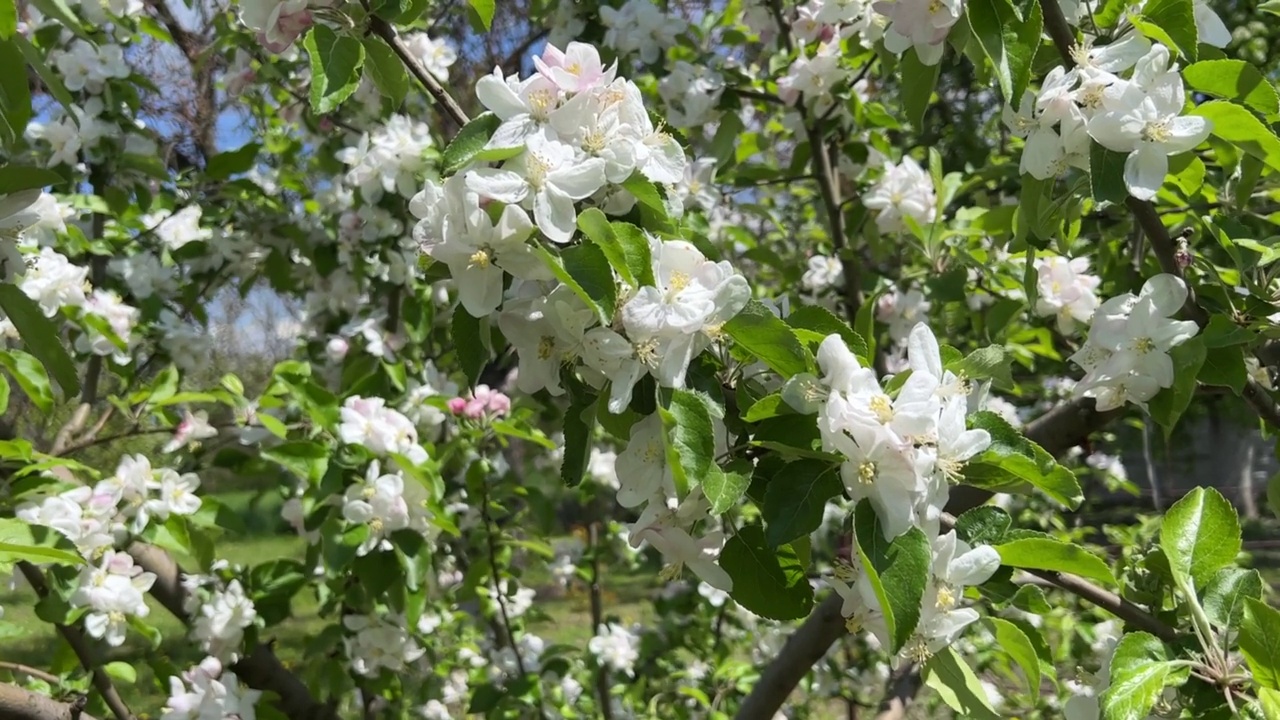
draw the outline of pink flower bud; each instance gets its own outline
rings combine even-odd
[[[1188,243],[1184,240],[1180,240],[1174,255],[1174,259],[1176,264],[1179,268],[1184,270],[1192,264],[1194,257],[1190,249]]]
[[[465,398],[455,397],[448,401],[447,406],[450,412],[455,415],[461,415],[467,410],[468,402]]]

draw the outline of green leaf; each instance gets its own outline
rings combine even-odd
[[[459,305],[454,310],[451,325],[451,339],[457,350],[458,360],[472,387],[479,382],[480,375],[490,356],[490,351],[483,335],[488,332],[487,322],[471,316]]]
[[[623,249],[626,258],[626,262],[638,286],[655,286],[652,262],[652,252],[649,239],[645,232],[638,227],[629,223],[613,222],[611,226],[615,236]]]
[[[39,50],[32,45],[26,38],[19,34],[11,38],[26,59],[28,65],[35,70],[47,90],[64,108],[68,113],[72,113],[71,108],[74,104],[74,100],[66,89],[61,77],[50,69]]]
[[[1048,452],[1028,440],[1027,444],[1035,457],[1028,457],[1023,450],[1002,444],[996,445],[970,461],[964,466],[963,477],[966,484],[996,492],[1027,493],[1033,488],[1038,489],[1049,497],[1069,508],[1074,509],[1083,501],[1083,495],[1078,481],[1071,471],[1058,463]]]
[[[587,306],[595,309],[602,324],[608,326],[612,319],[612,314],[605,315],[601,301],[592,295],[600,295],[602,300],[608,298],[610,291],[604,287],[604,275],[609,274],[609,283],[614,294],[613,302],[616,303],[616,288],[613,284],[608,262],[596,246],[577,246],[566,248],[559,256],[541,244],[536,242],[533,246],[535,253],[558,280],[572,290]],[[572,250],[579,250],[585,247],[589,248],[600,257],[585,256],[574,258],[576,275],[567,268],[565,256]],[[584,279],[592,286],[589,291],[578,279]]]
[[[403,63],[385,41],[376,36],[367,36],[362,40],[365,53],[364,69],[380,93],[390,101],[391,107],[398,108],[403,102],[410,88],[410,82]]]
[[[958,537],[973,546],[980,545],[995,545],[1000,543],[1011,526],[1011,518],[1003,509],[992,506],[982,506],[965,511],[956,519],[955,528]]]
[[[944,702],[962,717],[971,720],[1000,720],[1000,716],[989,705],[985,690],[978,678],[967,664],[951,647],[947,647],[929,659],[922,668],[926,684],[935,691]]]
[[[577,225],[585,237],[597,246],[607,259],[610,265],[626,283],[634,287],[638,285],[635,275],[629,262],[627,251],[618,239],[614,230],[604,213],[597,208],[588,208],[578,215]]]
[[[1172,506],[1165,515],[1160,529],[1160,545],[1164,551],[1175,580],[1181,583],[1190,580],[1198,587],[1208,582],[1219,569],[1232,565],[1241,548],[1241,532],[1235,508],[1215,488],[1195,488]]]
[[[595,397],[584,393],[584,397],[575,399],[566,410],[563,429],[564,441],[564,450],[560,473],[561,480],[569,487],[577,486],[583,479],[588,464],[593,443],[592,436],[596,421],[597,405]]]
[[[1030,80],[1031,64],[1040,43],[1042,19],[1039,3],[1032,3],[1023,20],[1007,0],[975,0],[966,7],[972,37],[976,40],[993,67],[997,81],[1007,104],[1017,107]]]
[[[309,481],[314,484],[318,484],[328,470],[330,449],[320,443],[309,441],[296,441],[282,444],[262,451],[261,456],[265,459],[276,463],[293,473],[298,477]]]
[[[133,665],[127,662],[119,661],[114,661],[105,664],[102,668],[106,674],[116,681],[129,685],[135,684],[137,680],[137,672]],[[0,0],[1,4],[7,0]]]
[[[940,63],[929,66],[924,65],[920,60],[914,48],[910,48],[902,57],[900,65],[901,73],[901,98],[906,117],[918,130],[922,123],[940,73]]]
[[[1254,680],[1259,686],[1280,691],[1280,612],[1253,598],[1246,598],[1242,622],[1240,627],[1239,646],[1254,676]]]
[[[741,312],[723,326],[723,330],[740,346],[751,353],[784,378],[813,369],[813,356],[804,346],[791,328],[759,301],[751,300]]]
[[[1033,704],[1038,702],[1040,691],[1041,667],[1035,647],[1025,633],[1017,626],[1007,620],[989,616],[985,620],[994,634],[997,647],[1008,655],[1020,668],[1027,681]]]
[[[254,165],[258,155],[262,148],[261,143],[248,143],[236,150],[216,154],[209,158],[205,171],[206,176],[212,179],[219,180],[229,178],[233,175],[249,171]]]
[[[794,329],[811,331],[823,339],[827,336],[834,334],[839,335],[844,341],[849,350],[865,364],[870,365],[871,356],[866,341],[859,335],[843,320],[824,307],[817,305],[806,305],[792,311],[785,320],[786,324]]]
[[[307,34],[303,44],[310,57],[311,81],[310,103],[314,111],[320,114],[330,114],[355,92],[359,84],[361,71],[365,58],[364,45],[355,38],[338,34],[326,25],[316,23]]]
[[[1217,137],[1238,147],[1245,152],[1261,160],[1273,169],[1280,171],[1280,140],[1274,133],[1246,108],[1227,101],[1219,100],[1202,104],[1191,110],[1189,114],[1204,117],[1213,123],[1212,134]]]
[[[838,465],[812,460],[801,460],[787,465],[772,478],[767,487],[762,508],[762,514],[767,530],[766,535],[769,545],[775,547],[808,535],[820,527],[826,506],[829,500],[842,494],[843,488]]]
[[[1252,342],[1254,338],[1254,334],[1245,328],[1235,324],[1230,318],[1224,315],[1215,315],[1210,318],[1209,324],[1201,331],[1199,336],[1207,348],[1211,349]]]
[[[0,305],[16,328],[24,344],[54,378],[67,396],[75,395],[80,389],[76,369],[62,344],[57,327],[44,315],[39,306],[15,285],[0,284]]]
[[[1257,693],[1260,707],[1263,714],[1264,720],[1280,720],[1280,691],[1275,690],[1263,687],[1257,689]],[[1275,14],[1280,15],[1280,0],[1270,0],[1277,4],[1277,8],[1270,10]]]
[[[1123,203],[1129,194],[1124,178],[1124,167],[1128,154],[1108,149],[1095,141],[1091,141],[1090,160],[1090,179],[1093,198],[1100,202],[1106,201],[1116,203]]]
[[[470,164],[485,147],[493,133],[501,124],[501,119],[491,113],[487,112],[476,117],[466,124],[446,147],[441,155],[442,171],[444,175],[451,175]]]
[[[78,17],[63,0],[31,0],[31,4],[35,6],[45,17],[55,19],[62,24],[77,34],[84,35],[84,29]]]
[[[1262,600],[1263,579],[1257,570],[1235,567],[1227,567],[1219,570],[1211,577],[1205,586],[1201,599],[1203,608],[1207,617],[1212,624],[1224,629],[1238,625],[1241,621],[1246,599]]]
[[[1094,20],[1099,28],[1107,28],[1114,27],[1124,15],[1126,10],[1136,4],[1138,0],[1101,0],[1093,15]]]
[[[12,194],[25,190],[32,190],[62,184],[66,181],[62,176],[50,170],[35,167],[6,164],[0,166],[0,195]]]
[[[713,467],[701,484],[705,495],[711,503],[710,514],[715,515],[723,514],[736,505],[745,493],[751,483],[751,476],[742,473],[725,471],[717,467]]]
[[[995,546],[1004,565],[1019,568],[1066,572],[1114,586],[1116,582],[1109,567],[1100,557],[1077,545],[1065,543],[1054,539],[1037,537],[1015,540]]]
[[[1173,361],[1175,374],[1173,385],[1157,394],[1149,403],[1149,411],[1151,416],[1165,431],[1166,438],[1170,434],[1180,418],[1189,406],[1195,391],[1198,374],[1205,361],[1207,352],[1202,339],[1194,337],[1169,351]]]
[[[0,40],[6,40],[15,34],[17,30],[17,12],[15,0],[0,0]]]
[[[470,7],[475,13],[485,31],[488,31],[491,27],[496,9],[496,0],[467,0]]]
[[[633,195],[642,207],[652,213],[658,225],[667,225],[670,221],[663,197],[654,183],[636,171],[622,183],[622,187]],[[646,227],[652,227],[646,222]]]
[[[610,262],[600,247],[592,244],[584,244],[565,248],[560,257],[566,272],[573,278],[586,294],[592,306],[596,308],[603,318],[613,318],[617,300],[617,289]]]
[[[883,529],[875,512],[868,500],[862,500],[857,505],[854,516],[854,529],[859,559],[879,602],[891,642],[889,652],[896,655],[912,636],[919,621],[921,604],[932,559],[930,542],[919,528],[914,527],[891,541],[885,541]]]
[[[1166,686],[1182,685],[1189,673],[1188,668],[1177,666],[1170,662],[1168,652],[1159,639],[1145,632],[1126,633],[1117,646],[1110,667],[1111,684],[1100,699],[1103,718],[1107,720],[1145,720]]]
[[[85,562],[81,556],[74,552],[51,547],[50,544],[59,536],[46,532],[47,542],[38,541],[32,531],[32,526],[21,520],[14,518],[0,518],[0,563],[8,563],[24,560],[36,563],[50,563],[68,565],[79,565]]]
[[[1203,61],[1191,64],[1182,71],[1183,77],[1190,89],[1241,104],[1264,116],[1273,115],[1280,111],[1280,97],[1275,88],[1255,66],[1243,60],[1220,59]]]
[[[703,393],[676,388],[672,394],[670,404],[662,410],[662,421],[669,437],[667,453],[678,488],[688,489],[694,487],[718,468],[715,463],[715,442],[713,418],[723,417],[723,410]]]
[[[54,400],[48,377],[43,367],[34,357],[27,353],[16,350],[0,352],[0,364],[12,375],[24,392],[39,409],[46,414],[52,411]]]
[[[1201,384],[1229,387],[1239,396],[1248,380],[1248,376],[1243,347],[1237,346],[1214,348],[1207,351],[1205,359],[1197,377]]]
[[[1166,183],[1174,186],[1187,197],[1195,196],[1203,186],[1206,173],[1204,162],[1192,152],[1187,152],[1170,157]]]
[[[964,378],[972,380],[992,380],[994,384],[1000,387],[1012,388],[1014,384],[1011,373],[1013,356],[1005,351],[1004,347],[997,345],[991,345],[974,351],[958,362],[948,363],[947,368]]]
[[[23,72],[7,72],[0,75],[0,145],[13,148],[22,137],[31,116],[32,106],[27,74]],[[14,42],[7,40],[0,40],[0,66],[17,69],[23,68],[24,60],[21,52]],[[4,9],[11,0],[0,0],[0,27],[4,24]]]
[[[786,403],[780,393],[773,393],[762,398],[750,406],[742,418],[745,423],[754,423],[767,418],[794,413]]]
[[[813,590],[805,576],[806,568],[794,546],[786,545],[773,549],[767,545],[763,528],[757,523],[740,528],[729,540],[720,555],[720,564],[733,580],[732,598],[746,609],[759,616],[775,620],[793,620],[807,616],[813,607]]]
[[[1148,0],[1143,6],[1141,15],[1132,18],[1134,26],[1151,40],[1165,44],[1171,49],[1176,49],[1188,60],[1195,61],[1198,56],[1198,39],[1193,0]]]

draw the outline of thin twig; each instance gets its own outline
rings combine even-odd
[[[14,673],[22,674],[42,680],[56,687],[62,680],[57,676],[42,670],[18,663],[4,661],[0,661],[0,669],[7,670]]]
[[[59,624],[55,626],[73,651],[86,671],[90,672],[93,684],[112,713],[119,720],[134,720],[134,716],[121,698],[110,678],[94,658],[84,634],[79,627]],[[41,571],[29,562],[21,561],[16,564],[27,581],[40,598],[48,597],[50,590]]]
[[[372,33],[382,38],[405,65],[408,70],[418,80],[437,103],[445,114],[460,128],[469,122],[468,115],[434,76],[430,74],[408,50],[400,39],[395,28],[377,16],[371,16],[369,28]]]
[[[599,524],[593,521],[588,528],[588,551],[590,555],[591,569],[590,600],[593,632],[598,632],[603,623],[603,596],[599,558],[599,554],[601,546],[599,540]],[[599,698],[599,713],[604,720],[612,720],[612,708],[610,700],[610,687],[607,667],[602,664],[596,671],[596,687]]]

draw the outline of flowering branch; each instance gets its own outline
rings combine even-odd
[[[9,683],[0,683],[0,716],[9,720],[97,720],[94,716],[83,712],[84,695],[71,702],[62,702],[38,693],[33,692]]]
[[[58,631],[70,646],[84,668],[91,673],[93,684],[114,716],[119,720],[133,720],[134,716],[116,690],[110,678],[94,659],[84,635],[78,627],[69,625],[57,624]],[[50,590],[41,571],[29,562],[21,561],[16,565],[38,596],[43,599],[50,594]]]
[[[231,666],[237,676],[252,688],[273,692],[279,697],[277,708],[291,720],[336,720],[338,716],[333,705],[315,700],[303,682],[280,662],[268,644],[260,643],[249,654]],[[163,607],[184,624],[189,624],[191,620],[185,609],[186,593],[181,581],[185,573],[169,554],[160,548],[136,541],[129,548],[129,553],[140,567],[157,576],[150,592]]]
[[[448,92],[421,64],[408,50],[399,38],[395,28],[377,16],[371,16],[369,28],[372,33],[382,38],[405,65],[408,70],[419,81],[438,104],[446,115],[459,127],[466,125],[470,119],[466,113]]]
[[[1164,225],[1157,210],[1151,202],[1129,195],[1126,199],[1126,207],[1130,210],[1143,233],[1149,240],[1158,263],[1164,273],[1171,274],[1183,280],[1187,288],[1187,295],[1182,309],[1185,316],[1194,322],[1202,329],[1208,324],[1209,314],[1199,305],[1193,288],[1185,282],[1183,268],[1178,262],[1176,256],[1177,247]],[[1076,47],[1074,33],[1068,24],[1057,0],[1042,3],[1045,26],[1057,47],[1065,66],[1070,69],[1075,66],[1074,54]],[[1248,378],[1243,389],[1242,397],[1262,420],[1276,427],[1280,427],[1280,406],[1256,380]]]

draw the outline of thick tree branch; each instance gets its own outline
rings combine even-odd
[[[470,122],[467,114],[435,77],[430,74],[408,50],[399,38],[396,29],[377,16],[370,16],[370,32],[382,38],[405,65],[408,70],[423,86],[449,118],[460,128]]]
[[[242,658],[231,668],[241,680],[254,689],[274,692],[279,698],[277,708],[292,720],[337,720],[338,716],[332,706],[317,701],[298,677],[282,665],[268,644],[258,644],[249,655]],[[158,547],[136,542],[127,549],[138,565],[155,574],[157,579],[150,592],[164,608],[185,624],[191,623],[185,608],[186,592],[181,583],[183,571],[168,553]]]
[[[110,678],[95,658],[88,641],[78,626],[57,624],[57,629],[73,651],[86,671],[90,672],[93,685],[117,720],[133,720],[134,716],[120,697]],[[30,563],[21,561],[16,565],[38,596],[43,599],[51,593],[42,571]]]
[[[95,717],[83,712],[83,696],[75,701],[63,702],[17,686],[9,683],[0,683],[0,718],[7,720],[96,720]]]

